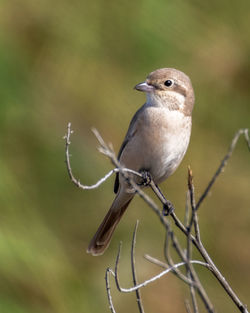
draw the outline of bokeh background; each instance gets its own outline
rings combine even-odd
[[[133,114],[144,101],[144,95],[133,90],[133,86],[144,79],[149,72],[159,67],[173,67],[183,70],[191,77],[196,94],[196,104],[193,115],[193,131],[188,153],[175,175],[161,186],[175,206],[177,214],[183,219],[187,185],[186,178],[188,164],[193,168],[197,199],[201,194],[226,152],[236,130],[250,125],[250,2],[246,0],[230,1],[203,1],[193,0],[159,1],[147,0],[129,1],[77,0],[33,1],[1,0],[0,5],[0,128],[1,135],[0,182],[1,215],[0,222],[0,313],[33,313],[109,312],[106,296],[104,277],[106,267],[114,265],[118,243],[122,240],[121,280],[125,286],[131,285],[129,258],[131,238],[135,221],[140,220],[137,243],[138,276],[140,281],[158,273],[160,269],[144,260],[142,254],[147,253],[162,259],[164,232],[152,211],[139,199],[134,200],[118,228],[108,251],[102,257],[92,257],[85,252],[88,243],[113,199],[113,178],[96,190],[82,192],[69,181],[64,162],[64,136],[68,122],[72,122],[74,133],[72,137],[71,160],[74,173],[84,184],[92,184],[112,168],[111,163],[96,151],[97,142],[90,129],[94,125],[117,152]],[[249,304],[250,266],[250,157],[245,141],[241,139],[225,171],[220,177],[199,212],[202,239],[212,257],[242,301]],[[185,312],[184,299],[190,295],[188,289],[171,274],[141,291],[146,312]],[[218,312],[237,312],[235,306],[212,276],[204,269],[199,269],[200,277]],[[118,312],[137,311],[135,295],[118,295],[112,282],[114,302]]]

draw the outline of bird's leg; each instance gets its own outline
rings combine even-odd
[[[142,176],[142,180],[139,184],[138,182],[138,185],[147,186],[151,183],[152,179],[151,175],[150,175],[149,171],[148,171],[144,169],[140,170],[139,172]]]
[[[141,174],[142,178],[142,180],[138,185],[142,186],[146,186],[151,185],[151,186],[156,194],[162,202],[163,204],[163,215],[168,216],[166,215],[170,215],[174,210],[174,207],[172,203],[168,200],[165,197],[161,191],[158,185],[154,183],[150,174],[148,170],[142,169],[138,172]]]
[[[165,197],[161,191],[158,185],[155,184],[155,186],[159,193],[163,201],[162,200],[163,204],[163,210],[162,212],[164,216],[171,215],[172,212],[173,214],[174,208],[174,207],[172,203],[168,200]]]

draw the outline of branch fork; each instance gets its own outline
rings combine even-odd
[[[249,151],[250,151],[249,129],[241,129],[237,131],[225,156],[196,204],[192,171],[190,167],[188,169],[188,188],[186,206],[186,214],[184,223],[182,223],[175,213],[173,204],[167,200],[159,188],[149,176],[145,181],[145,173],[139,173],[127,168],[122,167],[117,159],[111,144],[106,144],[102,137],[96,129],[92,130],[100,144],[99,151],[110,159],[115,168],[108,173],[94,184],[89,186],[81,184],[79,179],[75,178],[72,172],[69,150],[70,143],[70,137],[73,132],[71,129],[71,123],[68,122],[67,133],[64,137],[65,141],[65,149],[66,163],[68,174],[72,182],[79,188],[86,190],[98,188],[102,184],[115,173],[119,172],[128,182],[133,189],[153,210],[157,215],[166,232],[166,238],[164,248],[165,263],[148,255],[144,255],[148,261],[155,264],[165,269],[157,275],[141,283],[137,282],[135,263],[135,254],[136,234],[138,226],[138,220],[136,224],[133,236],[131,250],[131,265],[133,281],[133,287],[129,288],[124,288],[120,286],[118,271],[121,248],[120,244],[116,260],[115,270],[108,268],[105,275],[106,287],[109,304],[110,309],[112,313],[116,313],[112,300],[110,285],[110,274],[115,278],[117,289],[121,292],[135,292],[139,311],[140,313],[144,313],[140,292],[141,288],[171,272],[184,282],[189,285],[192,304],[191,306],[188,300],[185,301],[186,312],[191,312],[198,313],[198,303],[195,295],[198,294],[208,312],[215,312],[214,308],[195,270],[194,265],[201,265],[209,270],[215,277],[241,313],[248,313],[247,306],[242,303],[225,278],[221,273],[212,260],[202,243],[197,214],[198,210],[210,191],[215,182],[221,173],[225,168],[232,154],[241,135],[245,138]],[[133,175],[141,177],[144,181],[153,191],[165,209],[162,211],[148,195],[133,180]],[[182,248],[173,230],[169,219],[171,218],[174,222],[176,227],[180,229],[182,233],[186,238],[186,249]],[[170,244],[175,249],[180,259],[179,263],[174,262],[170,252]],[[192,259],[192,250],[194,246],[197,249],[203,261]],[[186,274],[179,270],[182,266],[186,268]]]

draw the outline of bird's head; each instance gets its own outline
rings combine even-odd
[[[155,71],[149,74],[145,81],[136,85],[135,89],[147,93],[147,104],[154,106],[166,106],[170,110],[179,110],[186,115],[191,115],[194,103],[194,93],[192,85],[190,80],[188,76],[182,72],[178,70],[171,68],[162,68]]]

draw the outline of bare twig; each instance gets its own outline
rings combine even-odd
[[[208,312],[214,312],[213,306],[205,290],[200,282],[196,273],[193,267],[192,268],[192,263],[187,264],[187,258],[185,253],[182,249],[176,237],[172,231],[171,235],[171,239],[173,243],[173,245],[176,251],[180,257],[186,265],[186,266],[191,273],[192,275],[192,279],[190,279],[190,276],[187,277],[180,272],[175,272],[179,269],[173,269],[173,273],[176,273],[179,278],[189,285],[190,285],[194,286],[197,290],[199,295],[203,302]],[[147,255],[146,258],[151,262],[162,267],[164,267],[162,262],[158,260]],[[203,265],[211,270],[209,265],[206,263]]]
[[[187,313],[192,313],[192,312],[189,301],[187,300],[185,300],[185,305]]]
[[[196,263],[206,265],[217,279],[241,312],[248,313],[246,306],[240,301],[238,297],[213,262],[200,240],[200,235],[198,227],[198,222],[196,213],[202,202],[206,197],[214,183],[226,165],[229,158],[230,158],[238,140],[241,134],[244,134],[247,143],[250,151],[250,143],[248,129],[240,129],[235,135],[228,151],[210,182],[195,207],[194,197],[191,201],[192,212],[192,223],[187,227],[180,221],[174,212],[172,204],[167,200],[153,182],[150,183],[150,186],[165,207],[169,208],[170,203],[171,205],[171,209],[169,213],[178,228],[185,234],[198,250],[206,263],[199,261],[186,260],[186,256],[183,253],[182,249],[177,245],[175,246],[179,254],[184,262],[173,265],[158,275],[140,284],[128,289],[121,288],[119,284],[118,275],[118,266],[120,255],[120,249],[117,257],[115,274],[113,273],[115,277],[118,290],[122,292],[131,292],[143,287],[161,277],[169,272],[174,270],[184,265]],[[109,173],[95,185],[99,185],[114,173],[118,172],[126,179],[128,183],[133,189],[154,211],[158,216],[161,222],[169,232],[174,246],[177,241],[171,230],[169,223],[153,200],[146,194],[142,190],[133,180],[133,174],[142,177],[140,173],[134,172],[131,174],[131,170],[122,168],[114,153],[112,146],[106,144],[98,132],[95,129],[94,132],[99,141],[100,145],[99,151],[109,157],[116,168]],[[76,186],[85,189],[86,186],[80,184],[79,180],[76,180],[73,176],[69,160],[69,150],[71,129],[70,128],[71,126],[69,122],[67,135],[65,136],[66,142],[66,158],[67,168],[70,178]],[[190,272],[192,279],[196,284],[200,282],[196,276],[196,272],[192,270],[192,266],[190,266]],[[201,285],[197,288],[200,293],[202,298],[206,295],[203,292],[203,287]],[[189,229],[194,223],[195,229],[195,236],[192,235]],[[193,184],[191,184],[190,195],[193,195]],[[204,304],[209,305],[208,299],[204,299]],[[209,312],[213,312],[211,306]]]
[[[147,254],[145,254],[144,257],[145,259],[154,264],[158,266],[166,269],[170,267],[169,266],[168,264],[157,259]],[[191,283],[191,281],[186,281],[189,283]]]
[[[184,224],[186,228],[188,226],[189,218],[189,213],[190,209],[189,211],[190,207],[189,209],[190,196],[189,189],[186,193],[186,200],[185,205],[185,209]]]
[[[128,293],[136,291],[136,290],[146,286],[151,283],[159,279],[165,275],[169,273],[175,269],[182,266],[185,266],[186,264],[185,262],[181,262],[174,265],[174,266],[167,269],[163,271],[157,275],[147,280],[142,283],[130,288],[122,288],[119,284],[119,289],[121,292]],[[191,264],[196,264],[204,266],[207,266],[207,264],[203,262],[196,260],[190,260]]]
[[[137,284],[136,270],[135,263],[135,254],[136,236],[137,230],[139,222],[138,220],[137,220],[134,231],[133,236],[131,251],[131,267],[132,269],[133,283],[135,287]],[[139,290],[140,289],[136,290],[136,297],[139,310],[140,313],[144,313],[144,309],[142,303],[141,295]]]
[[[174,262],[172,266],[170,266],[164,262],[161,261],[147,254],[145,254],[144,257],[150,262],[163,268],[168,268],[173,267],[174,264]],[[179,274],[177,276],[182,280],[189,285],[191,284],[192,285],[196,283],[194,282],[186,277],[186,276],[179,271],[178,273],[177,270],[178,269],[173,269],[173,273],[175,274]],[[207,268],[207,265],[206,266]]]
[[[113,174],[121,171],[121,169],[120,168],[116,168],[112,170],[94,184],[92,185],[84,185],[80,183],[80,180],[75,178],[73,174],[70,162],[70,158],[69,147],[71,143],[70,141],[70,137],[73,132],[71,129],[71,123],[68,123],[67,130],[67,134],[63,137],[65,140],[65,152],[66,160],[65,160],[68,173],[69,176],[72,182],[79,188],[86,190],[96,189],[97,188],[109,178]],[[137,176],[142,177],[140,173],[137,172],[127,168],[122,168],[122,171],[130,173]],[[96,134],[98,134],[96,130],[92,130],[98,139],[99,140],[101,140],[101,137]],[[102,142],[104,143],[103,139]]]
[[[111,273],[114,277],[116,282],[117,288],[119,291],[125,293],[129,293],[139,291],[140,288],[144,287],[153,282],[159,279],[177,268],[185,265],[185,262],[181,262],[173,266],[168,268],[157,275],[147,280],[140,284],[135,283],[134,287],[128,288],[122,288],[120,285],[118,274],[119,263],[121,251],[121,243],[119,246],[115,267],[115,271],[114,273],[112,269],[108,268],[107,268],[105,277],[107,294],[109,303],[109,307],[112,313],[116,313],[112,300],[111,292],[110,287],[109,276]],[[197,264],[203,266],[208,267],[209,265],[203,262],[196,260],[191,260],[190,263],[193,264]],[[140,302],[141,304],[141,300],[139,295]]]
[[[115,267],[115,271],[114,275],[116,284],[118,291],[122,292],[122,288],[121,290],[120,286],[118,272],[119,264],[120,256],[121,252],[122,242],[120,242],[117,255],[116,260]]]
[[[166,260],[168,264],[166,264],[165,268],[167,268],[174,265],[174,262],[171,255],[170,250],[170,242],[172,242],[174,246],[178,246],[178,248],[176,250],[182,261],[184,261],[184,260],[180,254],[179,255],[178,251],[182,250],[177,238],[176,237],[173,232],[170,222],[166,219],[165,221],[166,223],[165,227],[166,229],[166,233],[164,247],[164,255]],[[190,282],[184,274],[178,269],[174,269],[173,272],[176,276],[185,282],[188,283]]]
[[[174,264],[174,262],[171,256],[170,252],[170,248],[169,246],[171,241],[173,246],[181,260],[185,262],[186,261],[183,257],[185,254],[181,247],[181,246],[177,238],[174,234],[173,230],[169,229],[168,229],[166,234],[164,248],[164,255],[167,262],[168,262],[169,266],[173,266]],[[174,274],[179,278],[185,282],[189,284],[194,284],[194,282],[193,281],[188,279],[179,269],[175,269],[174,271],[173,269],[173,274]]]
[[[211,265],[212,272],[217,279],[228,294],[237,306],[241,312],[246,313],[248,312],[247,307],[241,302],[236,294],[232,289],[226,280],[222,275],[210,257],[200,240],[200,237],[198,225],[198,221],[196,219],[195,223],[197,228],[196,233],[197,244],[193,242],[201,254],[204,260]],[[194,202],[190,204],[193,206],[193,211],[197,211],[202,202],[205,198],[216,180],[225,167],[229,158],[230,158],[241,134],[244,134],[249,150],[250,150],[249,129],[240,129],[235,135],[232,141],[228,151],[221,163],[219,167],[212,178],[204,192],[200,198],[196,206]],[[191,182],[190,192],[193,193],[193,183]]]
[[[214,312],[213,306],[198,277],[194,270],[191,266],[191,264],[186,257],[179,244],[177,239],[174,234],[170,229],[170,224],[166,222],[167,233],[166,240],[166,244],[168,244],[168,236],[170,235],[175,248],[177,252],[181,258],[186,264],[188,269],[188,273],[191,272],[191,275],[187,275],[193,280],[193,284],[190,284],[191,291],[194,296],[193,285],[195,284],[199,294],[205,306],[209,312]],[[176,225],[184,231],[186,235],[190,237],[189,240],[193,240],[194,238],[186,227],[183,225],[174,212],[174,208],[172,204],[165,198],[159,187],[151,179],[150,186],[161,202],[168,208],[170,216],[174,219]],[[172,259],[169,253],[169,249],[166,245],[164,250],[166,258],[172,267],[174,267]],[[186,281],[186,277],[177,269],[172,270],[178,277],[184,281]],[[195,301],[193,298],[193,302]]]
[[[204,247],[202,243],[196,243],[195,245],[199,251],[205,261],[211,266],[210,269],[213,274],[217,279],[221,285],[242,313],[249,313],[246,306],[242,303],[227,281],[216,266],[210,257],[208,253]]]
[[[110,287],[109,276],[110,272],[114,277],[114,275],[113,271],[109,268],[107,268],[105,276],[106,286],[107,295],[108,297],[109,307],[112,313],[116,313],[112,300],[111,292]]]
[[[198,305],[195,292],[195,289],[193,285],[190,285],[190,293],[192,301],[194,312],[194,313],[198,313],[199,312]],[[189,270],[188,275],[191,279],[192,276],[190,271]],[[189,263],[190,265],[190,260]]]
[[[193,176],[191,168],[189,166],[188,171],[188,187],[189,191],[191,208],[192,212],[192,216],[190,222],[189,228],[191,228],[194,223],[195,236],[198,242],[200,242],[201,238],[200,237],[200,233],[198,221],[197,210],[195,202],[194,187],[193,180]]]
[[[232,141],[227,153],[223,159],[221,163],[215,173],[205,190],[198,201],[197,206],[196,204],[196,209],[197,211],[201,204],[208,194],[211,188],[220,174],[226,166],[227,162],[232,155],[233,152],[240,136],[243,134],[244,134],[245,139],[249,149],[250,151],[250,144],[249,133],[249,129],[239,129],[236,133]]]
[[[192,242],[198,250],[205,261],[207,263],[211,266],[210,270],[217,279],[222,286],[233,301],[241,312],[245,313],[249,313],[246,307],[240,300],[236,294],[221,273],[212,260],[201,242],[198,241],[193,235],[189,234],[188,230],[187,229],[181,222],[173,211],[171,211],[170,215],[173,219],[177,227],[187,236],[189,235]],[[154,188],[154,183],[150,183],[150,185],[152,189],[158,197],[163,204],[164,205],[166,205],[166,201],[168,200],[162,198],[162,194],[163,193],[159,192],[159,188]],[[211,306],[212,311],[210,312],[214,312]],[[196,208],[197,210],[197,205]]]
[[[190,235],[191,231],[191,228],[189,228],[189,233],[187,237],[187,248],[186,253],[187,267],[186,265],[187,273],[187,277],[193,281],[193,284],[191,284],[189,285],[190,289],[190,293],[192,301],[194,312],[194,313],[198,313],[199,311],[195,292],[194,283],[200,295],[202,292],[204,290],[196,273],[190,262],[192,255],[192,248]],[[209,312],[213,312],[213,310],[212,306],[208,305],[207,304],[205,300],[205,305]],[[201,297],[202,299],[204,298],[202,297]]]
[[[199,237],[199,229],[198,225],[197,214],[195,208],[194,188],[193,183],[193,179],[192,172],[190,167],[188,167],[188,185],[190,198],[191,208],[192,213],[191,216],[190,221],[187,225],[188,234],[187,239],[187,249],[186,253],[187,259],[187,277],[189,277],[194,281],[198,280],[197,281],[197,286],[201,287],[201,283],[198,279],[198,277],[194,271],[190,262],[192,256],[191,233],[193,224],[194,224],[195,234],[197,241]],[[194,312],[194,313],[198,313],[199,312],[198,307],[194,286],[190,284],[190,291]]]
[[[115,272],[111,271],[113,275],[115,278],[116,285],[118,290],[125,293],[133,292],[143,287],[144,287],[150,283],[155,281],[159,279],[163,276],[181,266],[186,265],[186,263],[185,262],[181,262],[173,265],[173,266],[168,268],[157,275],[147,280],[140,284],[135,285],[134,287],[128,288],[122,288],[120,284],[118,271],[119,269],[119,264],[121,252],[121,248],[122,244],[120,243],[117,255],[115,266]],[[191,260],[190,263],[192,264],[196,264],[207,267],[208,269],[209,265],[205,263],[198,260]]]

